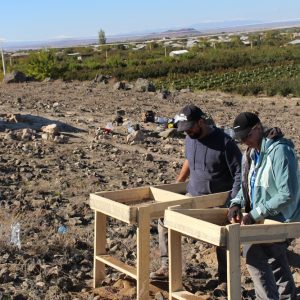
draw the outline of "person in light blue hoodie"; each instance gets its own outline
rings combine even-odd
[[[278,128],[265,131],[257,115],[250,112],[242,112],[234,120],[235,137],[248,147],[243,156],[242,163],[242,179],[241,188],[237,195],[231,200],[228,212],[228,218],[231,223],[239,222],[242,226],[259,223],[265,219],[270,219],[282,222],[300,221],[300,204],[299,167],[293,143],[285,138]],[[286,251],[288,242],[279,242],[264,244],[252,244],[245,253],[247,267],[253,281],[257,299],[269,300],[290,299],[296,299],[296,290],[295,285],[288,262]],[[241,213],[241,208],[245,208],[246,215]]]

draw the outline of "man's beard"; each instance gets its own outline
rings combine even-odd
[[[192,135],[188,134],[187,135],[192,139],[200,139],[202,135],[203,131],[202,128],[199,128],[197,133],[193,133]]]

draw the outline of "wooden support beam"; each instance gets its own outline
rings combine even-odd
[[[180,202],[179,206],[183,204],[183,208],[198,209],[208,208],[217,207],[223,206],[225,204],[228,197],[229,192],[223,192],[221,193],[220,193],[205,195],[193,197],[188,197],[189,201],[185,202]],[[185,205],[182,203],[186,203]]]
[[[153,187],[150,187],[150,195],[152,196],[151,198],[158,202],[162,202],[178,200],[183,199],[189,199],[190,197],[176,193],[161,189]]]
[[[228,224],[228,217],[227,219],[228,209],[226,208],[219,208],[199,209],[181,209],[182,205],[179,205],[175,207],[171,207],[170,210],[179,212],[180,214],[188,216],[217,225],[224,225]]]
[[[184,195],[186,194],[186,189],[188,182],[181,182],[179,183],[166,184],[153,186],[156,188],[160,188],[159,189],[168,191],[179,194]]]
[[[127,205],[110,200],[112,199],[107,199],[103,197],[96,194],[90,194],[90,207],[96,211],[98,211],[110,216],[127,223],[129,224],[136,223],[137,215],[137,208],[135,207],[131,207]]]
[[[99,284],[99,282],[105,278],[105,264],[97,259],[97,255],[102,255],[106,253],[106,217],[107,216],[102,213],[95,211],[94,235],[94,268],[93,285],[95,289]]]
[[[194,201],[192,202],[193,206],[193,207],[190,208],[205,208],[223,206],[228,198],[229,192],[221,192],[223,193],[218,193],[194,197]]]
[[[240,258],[240,224],[226,225],[227,233],[226,235],[227,239],[227,278],[228,300],[241,300],[241,281]]]
[[[129,276],[134,279],[137,279],[137,271],[135,267],[128,265],[119,260],[115,258],[110,255],[97,255],[96,258],[98,260],[104,263],[104,264],[108,265],[125,274]]]
[[[110,199],[117,202],[123,203],[134,202],[140,200],[148,199],[150,196],[150,187],[138,187],[140,188],[135,188],[123,190],[114,191],[110,191],[95,193],[95,194],[100,196],[104,198]]]
[[[226,246],[225,227],[216,225],[209,222],[204,221],[179,213],[178,211],[166,210],[165,215],[164,223],[167,228],[174,230],[203,241],[211,243],[218,246]]]
[[[138,248],[137,255],[137,300],[149,300],[149,274],[150,268],[149,264],[150,248],[150,212],[148,207],[138,207],[138,215],[137,238],[137,250]]]
[[[180,207],[182,205],[188,204],[190,207],[190,200],[187,196],[187,198],[183,198],[176,200],[170,201],[172,200],[160,202],[156,202],[156,203],[151,205],[150,210],[151,208],[151,218],[160,218],[164,217],[164,213],[167,208],[176,204],[180,203]]]
[[[283,223],[275,222],[277,223],[267,221],[266,224],[258,224],[246,226],[241,226],[241,233],[240,231],[241,239],[241,243],[260,243],[269,242],[267,243],[274,242],[283,241],[290,238],[295,238],[300,236],[299,227],[300,229],[300,222],[287,223]]]
[[[182,282],[182,260],[181,233],[168,229],[168,233],[169,241],[168,239],[169,265],[169,300],[172,300],[172,293],[175,292],[180,291],[183,289]]]

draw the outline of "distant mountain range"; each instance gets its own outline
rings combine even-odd
[[[107,36],[107,43],[135,41],[140,41],[152,39],[157,39],[165,37],[172,38],[207,35],[212,34],[228,33],[247,32],[273,29],[295,27],[300,27],[300,19],[295,20],[272,22],[265,22],[253,20],[242,20],[220,21],[219,22],[213,21],[205,22],[194,24],[186,28],[176,28],[162,29],[148,30],[117,35]],[[10,42],[4,43],[3,47],[5,51],[13,51],[30,49],[49,48],[63,48],[75,46],[82,46],[96,44],[98,43],[98,37],[84,37],[80,38],[67,38],[43,41]]]

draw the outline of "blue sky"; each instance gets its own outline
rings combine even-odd
[[[279,21],[285,20],[300,19],[300,0],[294,0],[171,0],[77,0],[1,0],[0,35],[0,40],[9,41],[37,41],[65,37],[96,37],[100,27],[104,29],[107,36],[144,30],[187,27],[193,24],[209,21],[238,20]]]

